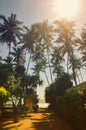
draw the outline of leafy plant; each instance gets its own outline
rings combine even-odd
[[[6,104],[6,102],[10,96],[9,90],[8,92],[4,87],[0,86],[0,109],[2,113],[3,111],[3,106],[5,102]]]

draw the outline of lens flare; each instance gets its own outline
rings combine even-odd
[[[63,18],[63,17],[72,18],[73,17],[78,13],[80,5],[80,1],[78,0],[55,0],[54,3],[54,7],[53,5],[54,10],[57,14],[58,15]]]

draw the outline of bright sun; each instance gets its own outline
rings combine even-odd
[[[55,13],[56,11],[58,15],[63,18],[63,17],[72,18],[73,17],[78,13],[80,4],[79,0],[55,0],[54,7]]]

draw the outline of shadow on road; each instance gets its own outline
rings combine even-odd
[[[25,129],[30,130],[72,130],[69,126],[68,124],[67,124],[59,118],[56,117],[53,113],[49,112],[45,109],[38,109],[40,110],[36,113],[32,112],[34,113],[29,113],[23,117],[22,117],[18,123],[14,123],[13,120],[10,120],[4,121],[4,125],[2,120],[2,124],[0,121],[0,130],[27,130]]]
[[[42,109],[42,110],[38,112],[42,114],[41,117],[41,119],[37,119],[37,116],[33,118],[32,117],[33,123],[33,128],[35,128],[37,130],[72,130],[69,126],[69,125],[64,122],[59,118],[55,118],[57,117],[52,113],[48,113],[47,111],[44,110],[46,109]]]

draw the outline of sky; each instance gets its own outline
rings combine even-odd
[[[53,22],[55,20],[60,18],[59,13],[56,8],[56,3],[57,5],[56,1],[58,0],[0,0],[0,14],[2,14],[8,16],[12,13],[15,13],[17,15],[17,19],[25,23],[23,24],[29,27],[31,24],[42,21],[46,19],[50,20],[49,21],[49,22]],[[86,0],[76,0],[79,2],[80,6],[78,11],[76,15],[71,18],[73,20],[75,20],[78,26],[77,25],[77,30],[80,30],[85,23],[86,25]],[[43,98],[44,96],[44,87],[40,87],[42,88],[38,88],[37,91],[39,95],[40,98]],[[6,54],[6,47],[4,46],[0,47],[0,52],[4,57]],[[72,8],[73,10],[73,7]]]

